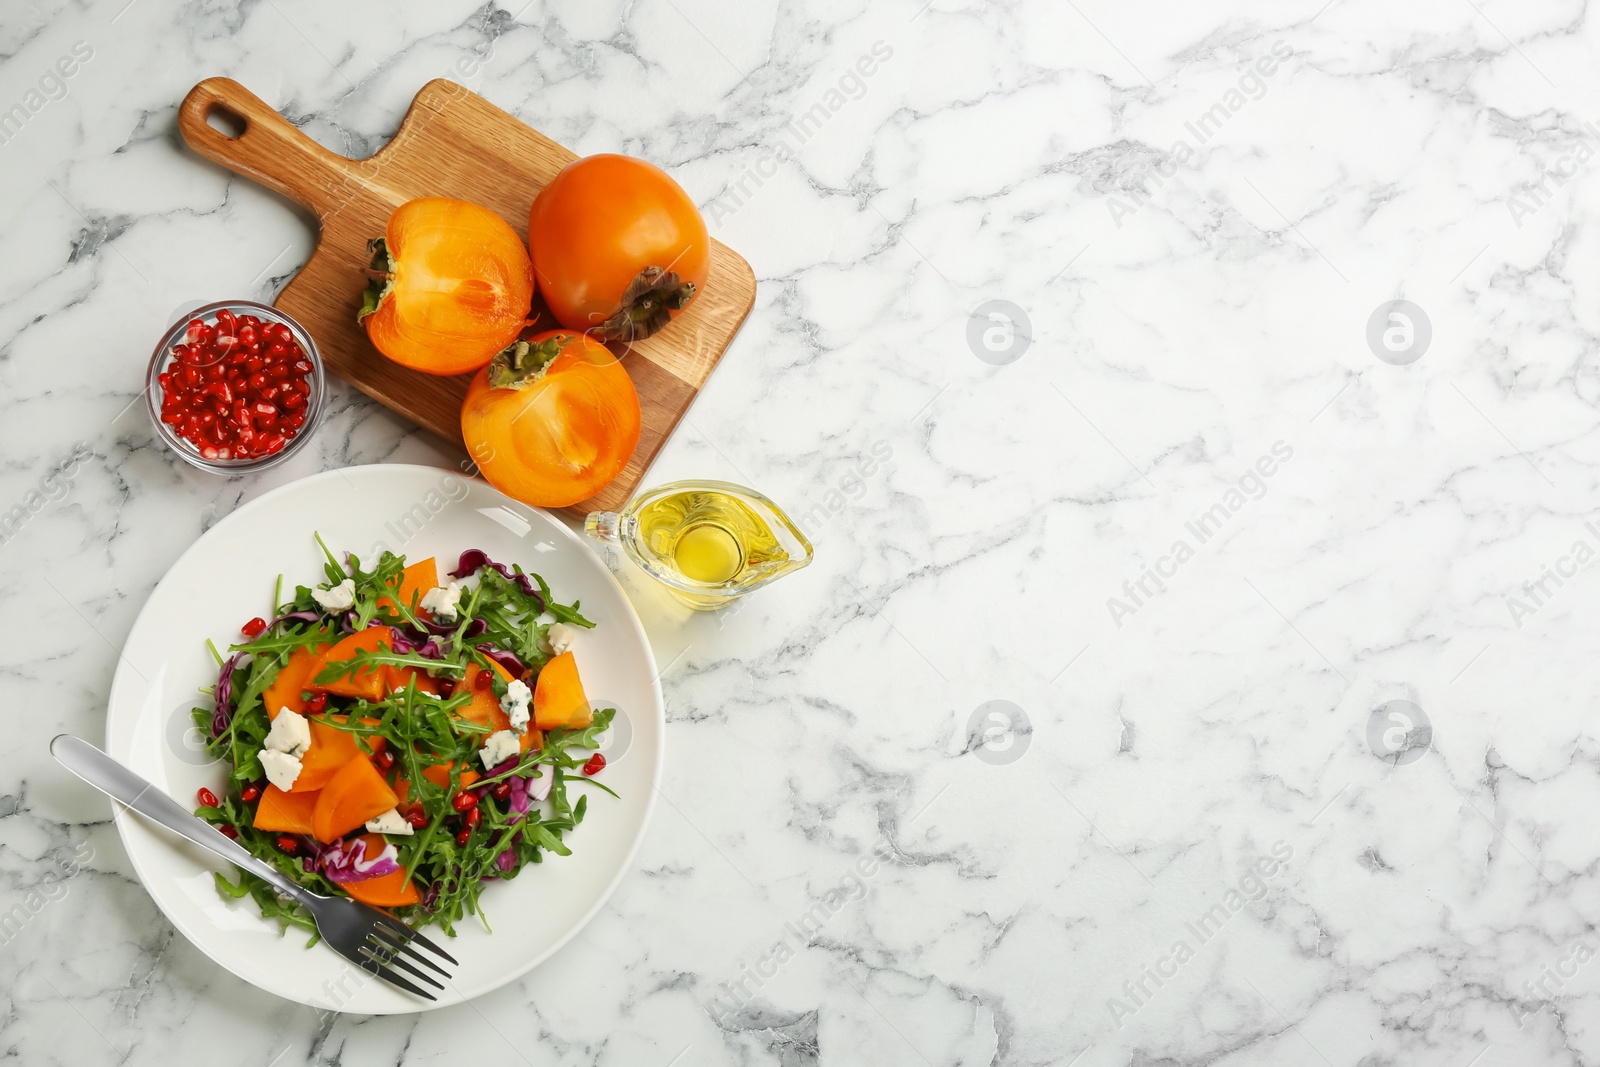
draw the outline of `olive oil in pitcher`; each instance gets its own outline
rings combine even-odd
[[[637,497],[620,512],[595,512],[586,517],[586,533],[597,539],[619,543],[633,560],[695,610],[712,610],[811,562],[812,545],[780,509],[760,493],[721,481],[682,481],[661,486]]]

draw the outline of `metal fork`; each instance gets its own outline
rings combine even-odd
[[[64,733],[53,738],[49,748],[57,760],[80,778],[143,816],[268,882],[279,892],[301,903],[311,914],[324,941],[339,954],[362,969],[420,997],[435,1001],[435,995],[392,970],[395,966],[437,990],[445,989],[433,976],[413,964],[420,964],[448,980],[451,973],[413,946],[419,945],[456,967],[459,962],[427,938],[386,913],[349,898],[325,897],[303,888],[187,810],[163,792],[86,741]]]

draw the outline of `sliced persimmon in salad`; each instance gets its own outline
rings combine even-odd
[[[312,815],[319,795],[319,791],[297,792],[285,792],[269,783],[262,792],[252,825],[257,829],[310,835],[313,831]]]
[[[304,713],[306,709],[306,702],[303,694],[308,688],[322,653],[330,646],[319,642],[294,649],[274,680],[263,690],[262,697],[269,720],[275,718],[281,709]]]
[[[406,870],[402,868],[382,875],[366,879],[339,883],[351,897],[375,907],[400,907],[419,903],[421,898]],[[388,845],[383,835],[375,833],[367,833],[356,839],[364,843],[366,855],[370,857],[380,854]]]
[[[397,806],[399,799],[370,761],[364,757],[349,761],[334,774],[320,792],[313,814],[313,835],[320,841],[328,844]]]
[[[308,721],[311,737],[310,748],[300,757],[301,769],[289,792],[294,793],[314,792],[322,789],[347,764],[355,760],[364,760],[366,755],[359,746],[354,733],[332,724],[348,722],[348,716],[330,715],[325,717],[311,716]],[[381,736],[374,735],[368,739],[374,754],[383,751],[387,741]],[[376,726],[380,720],[369,718],[359,720],[363,725]]]
[[[389,650],[393,643],[393,634],[388,626],[372,626],[343,638],[320,655],[313,665],[312,675],[307,687],[312,691],[376,702],[383,697],[388,676],[382,669],[374,667],[358,667],[338,674],[339,665],[355,659],[358,653]]]
[[[533,697],[533,715],[535,724],[542,730],[551,730],[559,728],[580,729],[590,726],[594,716],[579,677],[574,653],[568,650],[550,660],[539,673]]]
[[[448,934],[468,915],[482,915],[488,885],[570,850],[563,838],[585,818],[593,789],[610,794],[596,750],[616,711],[590,711],[565,629],[593,627],[576,605],[557,602],[544,579],[469,548],[452,571],[429,558],[413,564],[388,551],[368,560],[336,556],[324,546],[327,564],[315,585],[301,585],[241,631],[246,639],[217,654],[219,673],[211,702],[193,714],[211,756],[233,767],[225,784],[201,792],[198,814],[291,880],[319,894],[347,896],[389,909],[414,926],[438,925]],[[229,897],[250,897],[266,917],[316,933],[310,915],[257,876],[245,873],[218,886]]]

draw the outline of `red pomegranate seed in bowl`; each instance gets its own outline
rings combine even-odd
[[[150,364],[147,395],[153,424],[169,446],[191,464],[223,474],[268,466],[287,457],[315,428],[322,409],[324,374],[314,341],[302,327],[273,308],[247,301],[232,301],[203,306],[172,327],[157,347]]]

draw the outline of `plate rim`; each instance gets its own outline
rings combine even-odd
[[[448,468],[423,464],[379,462],[320,471],[278,486],[239,506],[193,540],[151,588],[118,651],[117,667],[107,694],[103,743],[108,754],[116,747],[112,711],[122,690],[132,685],[127,672],[134,671],[126,649],[138,631],[158,593],[200,545],[262,504],[306,484],[364,472],[407,472],[420,475],[455,474],[536,515],[575,546],[615,590],[626,610],[625,616],[643,648],[660,736],[638,830],[614,873],[581,917],[548,948],[489,984],[453,1000],[419,1001],[415,1004],[350,1012],[292,997],[267,988],[243,974],[191,933],[193,916],[175,916],[149,888],[149,876],[139,850],[130,845],[128,825],[132,819],[148,830],[150,826],[130,814],[129,810],[108,799],[121,844],[145,893],[169,923],[209,960],[253,988],[292,1003],[341,1014],[378,1015],[405,1015],[460,1005],[510,985],[556,954],[589,925],[630,871],[654,817],[666,750],[666,714],[660,674],[649,638],[637,610],[618,579],[577,533],[549,511],[508,498],[487,482]]]

